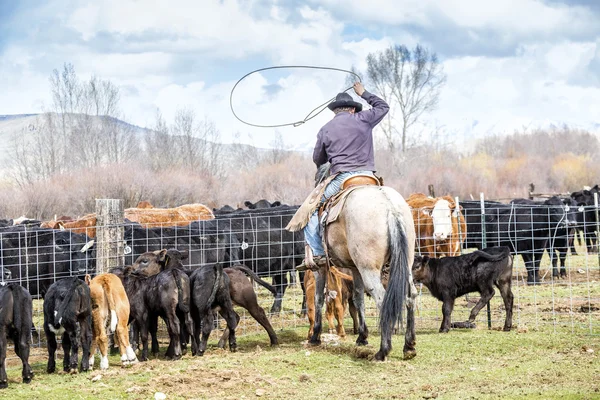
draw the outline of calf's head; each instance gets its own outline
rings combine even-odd
[[[144,253],[137,258],[131,267],[132,274],[137,275],[152,276],[157,274],[161,272],[164,268],[164,264],[161,264],[161,257],[163,261],[167,251],[165,250],[159,250],[161,251],[149,252]]]
[[[90,309],[90,296],[89,287],[82,281],[78,279],[69,279],[57,288],[58,289],[51,300],[53,303],[53,315],[49,317],[54,318],[50,325],[56,333],[61,327],[70,326],[74,328],[77,321],[77,316]]]
[[[413,264],[412,269],[413,281],[418,283],[422,283],[426,285],[430,282],[430,269],[429,264],[430,258],[427,256],[423,256],[415,255]]]

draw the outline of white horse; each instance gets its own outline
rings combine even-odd
[[[414,224],[410,208],[402,196],[392,188],[383,186],[365,186],[354,189],[348,196],[344,207],[337,220],[327,226],[326,244],[332,265],[349,268],[353,271],[354,283],[353,301],[358,310],[359,330],[357,345],[366,345],[368,334],[365,317],[364,290],[374,298],[380,313],[381,346],[374,359],[383,361],[392,349],[391,336],[397,322],[401,319],[404,305],[407,309],[407,319],[404,350],[404,357],[408,360],[416,355],[415,345],[414,302],[417,292],[413,283],[411,270],[414,258],[415,236]],[[314,331],[309,344],[320,344],[320,335],[322,327],[322,309],[324,301],[324,268],[315,273],[316,285],[315,301],[316,310]],[[382,278],[383,266],[389,272],[386,291]],[[320,172],[321,176],[326,172],[324,167]]]

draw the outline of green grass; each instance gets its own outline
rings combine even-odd
[[[286,292],[282,314],[269,317],[282,342],[278,348],[269,348],[265,331],[241,309],[237,309],[243,318],[238,329],[239,352],[232,353],[214,348],[219,332],[213,332],[206,356],[197,359],[187,355],[180,361],[152,360],[123,370],[116,356],[111,357],[111,368],[106,372],[95,371],[79,375],[45,374],[47,357],[45,348],[34,349],[31,360],[36,376],[30,385],[21,384],[19,359],[9,350],[9,388],[0,392],[0,398],[18,399],[111,398],[149,399],[157,392],[164,392],[169,398],[207,399],[273,398],[277,399],[346,398],[439,398],[443,399],[530,398],[600,398],[600,272],[596,255],[568,257],[569,279],[551,281],[551,273],[547,274],[543,285],[531,287],[523,283],[524,270],[520,256],[515,259],[513,290],[515,297],[513,331],[506,333],[495,330],[503,326],[505,316],[502,301],[498,292],[491,302],[493,330],[488,330],[485,309],[479,314],[476,330],[453,330],[448,334],[437,333],[441,320],[441,303],[430,296],[425,287],[418,301],[417,318],[417,357],[409,361],[401,360],[403,336],[394,336],[394,350],[389,361],[382,363],[368,361],[380,345],[376,331],[365,349],[354,347],[355,335],[339,343],[308,349],[304,343],[307,330],[306,320],[297,314],[302,299],[299,287],[292,287]],[[453,314],[453,321],[465,320],[478,297],[474,294],[457,300]],[[373,302],[367,298],[368,325],[373,330],[377,325],[377,316]],[[272,305],[273,297],[260,287],[259,300],[266,310]],[[34,317],[37,327],[42,325],[41,301],[36,301]],[[549,261],[546,255],[542,261],[541,275],[548,271]],[[346,331],[350,332],[351,321],[346,317]],[[99,381],[90,381],[96,375],[103,375]]]
[[[448,334],[440,334],[433,330],[419,330],[417,337],[417,357],[409,361],[401,360],[403,336],[394,336],[394,349],[388,362],[380,363],[369,360],[379,343],[378,337],[371,337],[371,345],[361,348],[354,347],[352,336],[338,344],[332,343],[318,347],[306,347],[304,342],[305,329],[288,330],[278,333],[283,345],[270,349],[265,334],[239,337],[239,351],[233,354],[210,346],[204,358],[187,356],[176,362],[160,359],[138,364],[129,368],[120,368],[117,356],[110,357],[111,367],[107,372],[96,371],[74,375],[45,374],[45,355],[34,357],[33,367],[36,375],[30,386],[20,383],[20,366],[13,360],[8,370],[10,388],[0,391],[0,396],[12,399],[58,399],[119,398],[144,399],[153,398],[156,392],[166,393],[167,398],[227,399],[251,398],[296,399],[327,398],[441,398],[445,399],[488,398],[600,398],[600,359],[600,338],[588,335],[556,334],[549,335],[543,332],[499,332],[481,328],[473,330],[455,330]],[[97,381],[91,380],[98,375],[103,376]]]

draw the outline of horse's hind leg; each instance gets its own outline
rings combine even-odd
[[[381,312],[383,301],[385,294],[385,290],[381,281],[381,275],[379,270],[374,268],[362,269],[360,272],[364,289],[369,293],[376,303],[378,311]],[[382,331],[380,351],[376,354],[375,358],[379,360],[383,360],[391,350],[392,346],[391,341],[391,336],[393,328],[392,326],[388,331],[387,335]],[[362,305],[363,314],[364,316],[364,301]],[[359,310],[359,319],[361,314]],[[383,358],[379,357],[383,356]]]
[[[364,298],[364,286],[363,281],[361,275],[357,270],[353,270],[354,285],[353,296],[353,302],[358,314],[358,319],[359,323],[358,330],[358,337],[355,343],[360,346],[368,344],[367,337],[368,339],[368,329],[366,323],[365,309]]]
[[[315,321],[312,336],[309,341],[309,344],[314,345],[320,345],[321,342],[320,337],[322,329],[322,312],[324,301],[325,277],[325,269],[321,268],[318,272],[316,271],[313,272],[315,281]]]

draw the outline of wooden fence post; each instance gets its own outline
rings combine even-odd
[[[434,199],[435,197],[435,193],[434,186],[433,184],[429,184],[428,187],[429,196],[433,197]]]
[[[96,199],[96,253],[97,257],[96,266],[96,270],[98,274],[108,272],[110,268],[124,265],[124,230],[123,226],[124,220],[124,214],[123,201],[119,199]]]

